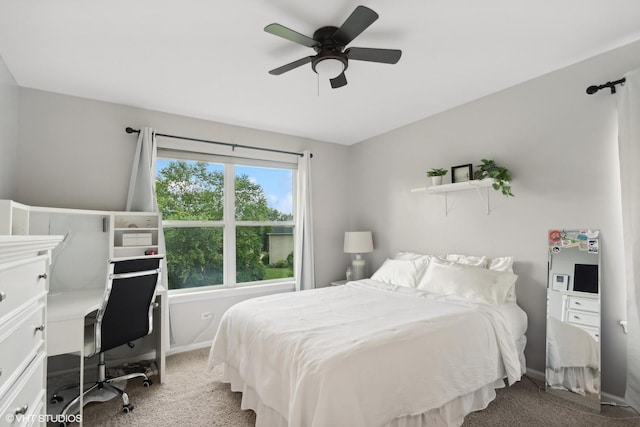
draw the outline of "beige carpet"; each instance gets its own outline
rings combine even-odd
[[[117,399],[104,403],[93,403],[85,406],[84,421],[86,426],[147,426],[151,427],[180,425],[189,426],[213,426],[236,427],[254,426],[255,416],[253,412],[240,410],[241,394],[231,392],[228,385],[220,382],[222,370],[218,367],[211,372],[206,371],[207,348],[171,356],[167,360],[167,380],[164,385],[155,384],[145,389],[138,380],[131,380],[126,389],[136,409],[128,415],[121,412],[121,401]],[[640,426],[640,419],[633,413],[623,408],[604,406],[601,415],[592,414],[569,402],[564,401],[540,391],[530,379],[524,377],[520,382],[509,388],[498,390],[498,397],[484,410],[466,416],[464,427],[487,426],[582,426]]]

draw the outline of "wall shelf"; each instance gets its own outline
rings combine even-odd
[[[445,217],[448,213],[448,201],[447,194],[452,192],[476,190],[486,208],[486,213],[490,214],[489,197],[489,190],[492,189],[493,179],[485,179],[481,180],[472,180],[463,182],[424,187],[414,188],[409,191],[414,192],[426,192],[430,194],[442,195],[444,199],[444,203]]]

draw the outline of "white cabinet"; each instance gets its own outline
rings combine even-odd
[[[44,420],[33,422],[32,416],[44,414],[46,385],[46,308],[50,259],[51,250],[62,240],[62,236],[0,236],[0,415],[0,426],[44,425]]]

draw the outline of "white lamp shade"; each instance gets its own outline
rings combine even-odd
[[[344,64],[340,60],[332,58],[328,58],[322,60],[315,65],[315,70],[322,78],[327,79],[331,79],[336,77],[340,75],[344,70]]]
[[[364,232],[345,232],[344,243],[344,252],[347,253],[358,253],[356,254],[372,252],[373,248],[372,234],[369,230]]]

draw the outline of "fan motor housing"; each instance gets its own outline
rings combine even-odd
[[[348,60],[346,55],[343,51],[344,46],[335,40],[333,37],[338,28],[331,26],[327,26],[319,29],[314,32],[313,39],[318,41],[318,45],[313,47],[317,54],[312,60],[312,68],[315,73],[316,71],[316,65],[322,61],[328,59],[333,59],[341,61],[345,71],[348,66]]]

